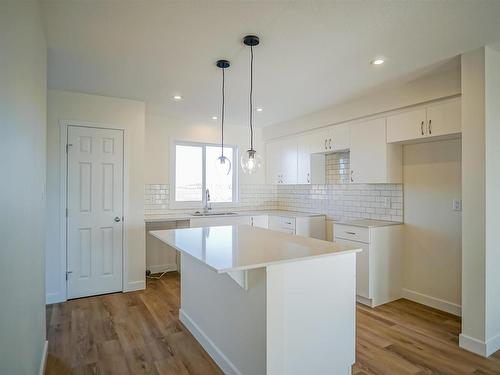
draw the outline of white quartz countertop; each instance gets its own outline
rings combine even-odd
[[[257,210],[255,211],[244,211],[234,212],[237,214],[227,215],[199,216],[194,215],[191,213],[176,213],[172,214],[150,215],[145,215],[145,222],[179,221],[184,220],[189,220],[195,218],[201,218],[241,216],[250,216],[267,215],[289,217],[307,217],[326,216],[322,214],[303,212],[290,211],[282,210]],[[218,212],[215,209],[214,212]]]
[[[151,231],[149,233],[160,240],[176,249],[197,259],[219,273],[260,268],[282,263],[305,260],[312,258],[331,256],[353,252],[360,252],[361,248],[294,235],[246,225],[233,225],[227,226],[191,228]]]
[[[383,220],[363,219],[357,219],[359,220],[355,220],[343,221],[335,222],[335,224],[344,225],[348,225],[352,226],[370,228],[377,227],[381,227],[395,225],[399,225],[403,224],[402,222],[390,221]]]

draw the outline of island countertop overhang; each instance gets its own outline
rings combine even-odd
[[[225,273],[270,267],[278,264],[301,261],[322,257],[326,257],[362,251],[360,247],[319,240],[246,225],[230,225],[223,226],[161,230],[148,232],[153,236],[175,249],[196,259],[218,273]]]

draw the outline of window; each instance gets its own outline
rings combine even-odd
[[[175,142],[173,146],[173,164],[174,168],[172,190],[173,196],[171,202],[171,206],[176,207],[202,207],[205,197],[204,193],[207,188],[210,192],[210,202],[215,204],[220,203],[233,203],[237,201],[237,165],[235,161],[237,160],[237,148],[230,146],[224,146],[224,155],[230,160],[232,167],[229,175],[221,175],[216,168],[216,161],[221,152],[221,147],[217,145],[209,144],[185,142]]]

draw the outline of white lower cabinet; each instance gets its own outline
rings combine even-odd
[[[334,242],[360,247],[363,252],[357,253],[356,262],[356,287],[357,301],[372,307],[384,304],[392,301],[401,298],[401,285],[402,237],[402,225],[393,225],[369,228],[339,224],[334,224]]]
[[[233,215],[235,216],[213,217],[196,217],[190,219],[190,227],[192,228],[208,226],[214,226],[237,225],[251,225],[250,216],[245,216]]]
[[[250,225],[253,226],[267,229],[268,227],[268,215],[260,215],[256,216],[251,216],[250,219]]]
[[[293,234],[325,240],[326,235],[325,216],[321,215],[317,216],[308,216],[292,217],[277,215],[271,215],[266,214],[262,215],[253,215],[249,216],[243,215],[239,215],[219,217],[194,217],[190,219],[190,228],[209,226],[240,225],[248,225]]]
[[[269,215],[269,229],[297,235],[325,240],[326,234],[325,217],[323,216],[290,217]]]

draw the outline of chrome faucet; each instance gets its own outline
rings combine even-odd
[[[205,200],[203,209],[204,213],[207,213],[211,210],[210,195],[209,189],[206,189],[205,194]]]

